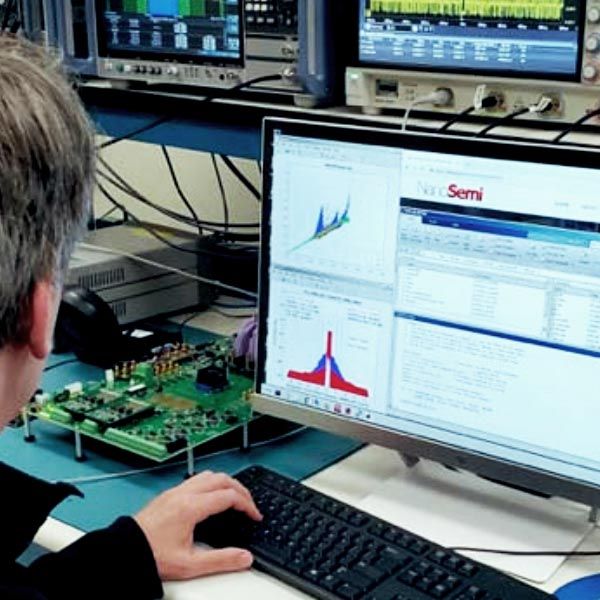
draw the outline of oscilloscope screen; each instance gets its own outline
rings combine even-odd
[[[181,62],[243,64],[243,25],[241,0],[97,0],[98,36],[101,56],[143,59],[176,59]]]
[[[360,0],[359,56],[362,63],[408,68],[517,75],[578,80],[581,49],[581,22],[584,11],[579,0]]]

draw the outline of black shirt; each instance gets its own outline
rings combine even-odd
[[[36,533],[54,507],[70,495],[82,495],[75,487],[61,483],[53,484],[39,480],[0,462],[0,599],[9,600],[151,600],[163,597],[162,586],[151,549],[144,534],[132,517],[120,517],[108,528],[89,533],[59,552],[45,555],[37,559],[28,568],[20,565],[15,561],[29,545]]]

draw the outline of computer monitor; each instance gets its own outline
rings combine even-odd
[[[362,65],[389,66],[396,69],[444,70],[459,73],[537,77],[549,79],[579,80],[582,49],[582,36],[585,20],[585,3],[581,0],[534,0],[483,2],[476,0],[431,1],[423,0],[360,0],[359,57]]]
[[[242,66],[244,62],[242,0],[96,0],[96,18],[99,56],[105,59],[123,59],[155,61],[173,61],[183,64],[210,64]],[[153,75],[159,67],[125,63],[124,68],[138,69],[143,69],[142,75]]]
[[[352,127],[266,119],[264,129],[264,194],[257,385],[253,400],[257,410],[391,447],[411,456],[424,457],[538,491],[600,506],[600,405],[598,387],[600,371],[600,153],[523,143],[488,141]]]

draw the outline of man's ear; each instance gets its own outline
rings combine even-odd
[[[27,345],[33,357],[39,360],[43,360],[50,354],[52,347],[54,328],[60,298],[59,291],[55,284],[47,280],[43,280],[34,284],[31,296],[29,322],[29,331],[27,337]]]

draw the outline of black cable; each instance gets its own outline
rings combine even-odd
[[[47,372],[66,365],[80,362],[79,359],[75,358],[73,359],[69,359],[50,365],[49,365],[44,368],[44,372]]]
[[[211,158],[219,189],[222,201],[225,226],[225,231],[228,231],[229,227],[229,208],[221,174],[216,160],[215,154],[211,152]]]
[[[558,556],[573,557],[600,556],[600,551],[522,551],[502,550],[465,547],[449,547],[446,549],[453,551],[497,554],[515,556]]]
[[[261,200],[261,195],[259,191],[246,177],[239,169],[231,160],[230,158],[224,155],[220,155],[220,157],[229,169],[248,190],[255,198],[259,203]]]
[[[260,83],[275,81],[279,81],[284,77],[279,74],[274,74],[254,78],[243,82],[230,88],[221,89],[215,90],[215,92],[207,95],[199,101],[199,104],[207,103],[217,99],[224,99],[236,92]],[[163,124],[173,120],[175,117],[162,117],[144,126],[127,133],[121,136],[110,139],[98,146],[99,149],[103,149],[126,140],[134,138],[141,134],[158,127]]]
[[[161,145],[161,149],[166,162],[174,186],[180,198],[192,217],[197,227],[199,235],[203,237],[203,232],[198,215],[182,189],[169,154],[165,145]]]
[[[461,112],[453,118],[449,120],[441,126],[438,130],[438,132],[442,132],[447,130],[453,125],[461,121],[463,117],[470,114],[476,110],[475,106],[471,106]]]
[[[102,171],[98,169],[97,174],[115,187],[128,195],[132,198],[175,221],[187,225],[194,226],[195,224],[191,218],[187,216],[158,205],[124,186],[116,180],[112,178]],[[220,229],[207,228],[207,230],[213,232],[221,232]]]
[[[107,168],[115,179],[113,179],[98,169],[98,174],[108,181],[123,192],[144,204],[149,206],[167,216],[174,219],[189,225],[195,225],[196,221],[186,216],[161,206],[151,201],[132,186],[113,168],[103,159],[98,159],[106,169]],[[204,220],[199,219],[198,222],[204,229],[215,232],[221,232],[226,224],[221,222]],[[244,223],[227,223],[230,227],[255,229],[260,227],[260,223]]]
[[[497,107],[501,101],[497,95],[492,94],[481,99],[481,104],[477,107],[473,105],[465,109],[458,114],[456,116],[445,123],[438,130],[439,133],[447,130],[453,125],[461,121],[466,116],[478,109],[491,109]]]
[[[162,243],[171,248],[185,253],[203,256],[213,256],[221,258],[230,256],[209,250],[201,249],[191,249],[180,246],[171,242],[154,228],[143,221],[138,217],[129,211],[124,205],[117,201],[114,197],[101,183],[97,182],[98,189],[111,203],[125,213],[132,221],[145,230]],[[232,287],[216,282],[212,285],[223,287],[223,289],[229,289]],[[243,289],[250,297],[255,298],[256,294]],[[230,236],[235,235],[230,233]],[[224,235],[222,233],[218,235]]]
[[[570,133],[574,131],[577,127],[581,125],[590,119],[600,115],[600,108],[590,112],[571,124],[550,142],[557,145],[560,141]]]
[[[530,108],[526,107],[515,111],[497,120],[476,133],[474,137],[477,138],[485,136],[490,131],[506,123],[507,122],[511,121],[517,117],[530,112]]]

